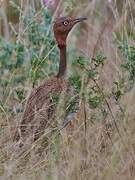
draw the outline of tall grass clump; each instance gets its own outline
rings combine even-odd
[[[110,0],[101,2],[97,0],[73,1],[36,1],[21,0],[17,1],[4,1],[0,2],[0,85],[0,179],[44,179],[48,180],[63,179],[79,180],[83,179],[88,180],[93,180],[98,179],[102,180],[121,179],[130,180],[135,178],[135,145],[134,141],[135,131],[135,115],[134,111],[135,105],[135,37],[135,8],[133,0],[122,0],[116,1]],[[51,76],[56,74],[58,69],[59,54],[52,31],[52,27],[54,18],[59,15],[84,16],[88,18],[87,23],[77,27],[75,32],[70,37],[71,43],[68,43],[68,74],[67,78],[71,85],[74,93],[70,96],[64,94],[52,96],[52,103],[56,105],[55,121],[52,125],[52,129],[46,129],[43,135],[36,141],[28,145],[27,149],[20,148],[20,151],[15,150],[16,145],[13,139],[13,135],[21,120],[27,98],[32,89],[40,84]]]

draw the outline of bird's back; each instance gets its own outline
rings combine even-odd
[[[33,90],[30,95],[27,101],[25,109],[21,123],[19,131],[20,131],[20,135],[17,131],[17,135],[16,133],[15,138],[17,141],[20,137],[25,138],[31,136],[37,136],[34,134],[40,134],[40,132],[44,130],[50,124],[51,124],[56,106],[52,101],[52,97],[56,95],[58,95],[59,96],[62,91],[66,91],[65,92],[69,91],[69,85],[65,80],[61,78],[54,77],[46,81],[41,85]]]

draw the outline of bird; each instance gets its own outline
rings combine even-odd
[[[28,98],[20,125],[15,134],[15,140],[17,141],[22,138],[24,142],[29,136],[32,136],[33,140],[35,140],[39,138],[42,132],[47,127],[51,124],[53,117],[54,112],[56,108],[53,104],[51,99],[52,95],[58,94],[59,96],[62,91],[68,92],[70,88],[70,85],[65,78],[66,74],[67,64],[66,52],[67,44],[67,38],[69,33],[75,25],[87,19],[86,17],[71,17],[68,16],[64,17],[59,17],[54,20],[53,29],[54,35],[59,51],[60,56],[59,63],[59,68],[58,73],[54,77],[50,77],[50,79],[44,81],[40,86],[33,89],[29,97]]]

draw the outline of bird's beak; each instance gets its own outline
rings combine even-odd
[[[78,17],[80,18],[75,18],[74,22],[76,23],[81,22],[85,20],[87,20],[87,18],[85,17]]]

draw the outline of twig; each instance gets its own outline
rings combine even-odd
[[[112,14],[111,16],[110,14],[107,20],[104,24],[103,27],[98,35],[98,37],[93,50],[92,57],[91,59],[93,59],[95,55],[95,53],[97,49],[98,45],[102,38],[103,34],[106,29],[106,28],[108,25],[109,23],[110,25],[110,19],[112,18]]]
[[[104,93],[98,84],[95,79],[92,78],[93,81],[99,90],[102,95],[103,98],[106,103],[110,113],[113,121],[114,123],[114,125],[120,138],[121,138],[122,143],[128,152],[128,150],[129,150],[126,144],[123,139],[123,138],[121,134],[118,126],[115,118],[110,105],[107,100]],[[135,159],[132,153],[130,153],[131,156],[134,163],[135,163]]]

